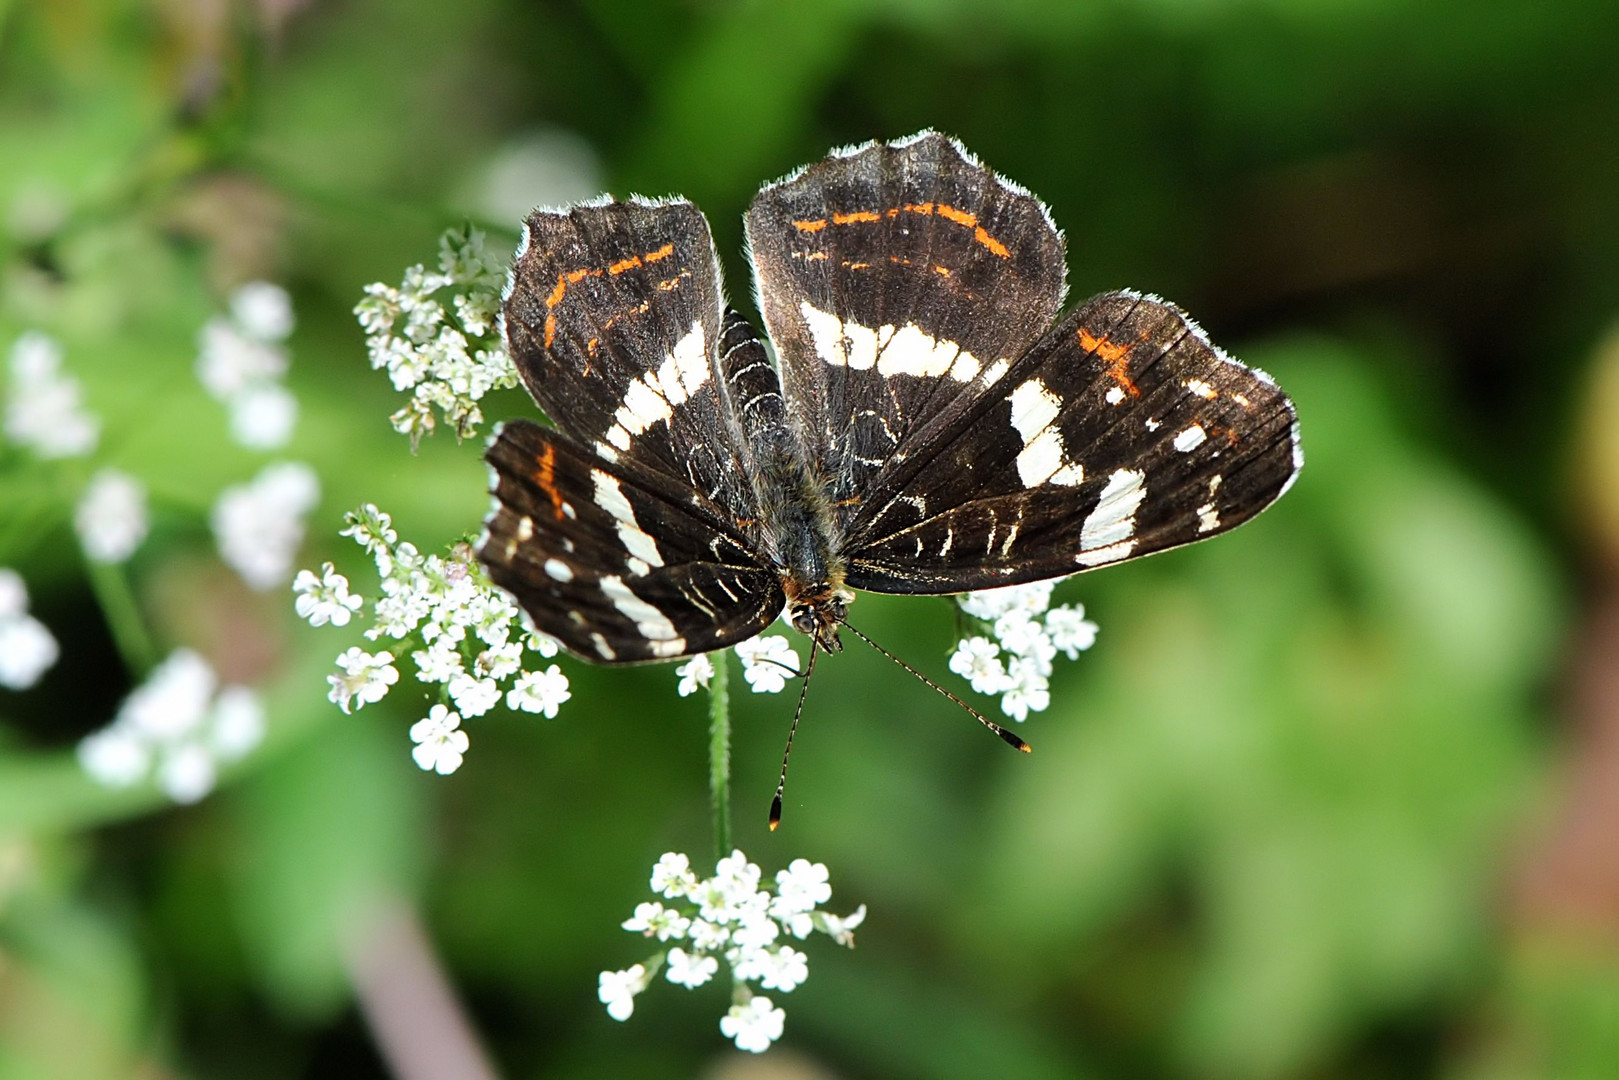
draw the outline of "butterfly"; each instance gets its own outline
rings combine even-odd
[[[719,649],[754,637],[782,615],[820,650],[835,651],[855,592],[947,594],[1056,578],[1187,544],[1236,528],[1284,494],[1302,465],[1295,407],[1270,377],[1229,357],[1177,306],[1133,290],[1101,293],[1059,317],[1066,290],[1064,241],[1047,208],[1027,190],[989,170],[955,140],[929,130],[907,138],[843,149],[760,190],[744,219],[758,309],[768,338],[727,303],[708,223],[685,199],[605,198],[528,216],[503,296],[504,339],[521,379],[554,428],[516,419],[502,426],[487,450],[494,504],[477,551],[495,583],[513,595],[538,628],[581,658],[606,665],[661,660]]]

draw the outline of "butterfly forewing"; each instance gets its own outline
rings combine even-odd
[[[780,613],[784,600],[777,574],[753,557],[746,539],[664,474],[603,460],[564,435],[521,420],[505,424],[485,456],[494,472],[495,507],[479,552],[495,584],[512,593],[537,626],[574,653],[597,662],[626,662],[667,658],[712,650],[755,636]]]
[[[726,431],[717,389],[716,357],[722,328],[721,283],[708,226],[701,213],[688,202],[632,199],[559,211],[537,210],[528,217],[504,305],[507,345],[525,385],[554,424],[609,461],[626,460],[669,474],[742,517],[751,509],[751,488]]]
[[[1189,543],[1234,528],[1274,501],[1288,486],[1299,467],[1296,420],[1291,403],[1268,377],[1228,358],[1173,304],[1120,291],[1096,297],[1057,324],[972,410],[877,476],[850,531],[850,585],[886,592],[955,592],[1060,576]]]
[[[778,352],[788,409],[831,485],[829,494],[842,521],[854,516],[869,481],[926,426],[956,413],[1039,338],[1062,302],[1064,271],[1062,242],[1039,200],[996,177],[948,138],[930,132],[901,143],[870,146],[834,156],[760,192],[747,214],[747,232],[762,314]]]

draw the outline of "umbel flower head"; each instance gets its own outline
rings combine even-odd
[[[975,692],[1001,698],[1002,712],[1021,723],[1031,711],[1043,711],[1050,703],[1049,683],[1055,657],[1060,653],[1073,660],[1096,641],[1097,624],[1085,618],[1083,605],[1049,607],[1055,582],[1046,581],[964,594],[957,599],[961,609],[985,631],[961,639],[948,664],[953,672],[967,679]]]
[[[125,699],[112,723],[84,738],[78,746],[79,761],[89,775],[104,786],[121,789],[151,778],[175,802],[197,802],[214,787],[220,766],[240,759],[260,743],[264,732],[264,707],[257,693],[243,686],[219,687],[216,673],[198,653],[184,648],[175,650],[147,679]]]
[[[497,322],[506,259],[489,255],[482,231],[468,227],[447,232],[441,240],[438,271],[432,273],[419,264],[409,268],[398,287],[376,282],[366,287],[366,296],[354,310],[365,332],[372,367],[386,370],[395,389],[412,393],[410,402],[390,417],[395,429],[411,437],[413,445],[436,428],[440,416],[461,437],[473,434],[484,419],[478,402],[490,390],[516,386],[518,377],[502,342]]]
[[[783,1034],[786,1013],[768,997],[756,993],[750,984],[785,995],[808,979],[807,955],[790,944],[820,931],[845,947],[853,947],[853,931],[865,920],[865,905],[843,918],[819,909],[832,896],[827,866],[799,858],[775,875],[773,892],[759,868],[738,849],[717,863],[713,877],[697,879],[685,854],[665,853],[653,868],[649,887],[661,899],[640,903],[622,928],[671,946],[626,969],[600,973],[597,993],[612,1019],[623,1021],[633,1014],[635,997],[650,986],[660,969],[668,982],[692,989],[710,982],[725,964],[733,984],[732,1005],[720,1021],[721,1032],[743,1050],[761,1053]]]
[[[337,670],[328,676],[328,698],[346,713],[381,700],[399,680],[401,668],[414,673],[417,682],[434,688],[442,699],[411,730],[413,760],[424,770],[446,775],[459,768],[471,741],[460,722],[486,714],[503,700],[508,708],[554,717],[571,695],[568,679],[556,663],[543,668],[532,660],[554,658],[560,649],[553,640],[526,627],[515,604],[492,585],[466,544],[455,545],[447,556],[424,555],[409,541],[401,541],[389,514],[370,503],[346,515],[344,534],[365,550],[377,567],[381,594],[374,604],[366,637],[390,647],[372,652],[354,645],[336,657]],[[342,627],[364,616],[366,597],[351,590],[350,580],[329,561],[317,572],[303,569],[293,581],[296,613],[314,626]]]

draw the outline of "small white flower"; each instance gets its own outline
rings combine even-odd
[[[1079,652],[1090,649],[1095,642],[1099,627],[1095,622],[1086,619],[1083,605],[1064,606],[1051,609],[1045,617],[1045,627],[1054,647],[1064,652],[1070,660],[1077,659]]]
[[[741,850],[733,850],[731,855],[718,861],[714,877],[699,883],[690,893],[691,899],[697,902],[702,918],[712,922],[723,923],[737,918],[755,902],[762,873],[757,865],[748,862]]]
[[[23,614],[27,611],[28,599],[26,587],[22,578],[16,571],[9,568],[0,567],[0,621]]]
[[[707,689],[715,673],[714,666],[708,654],[697,654],[686,664],[676,667],[675,673],[679,678],[677,690],[681,697],[689,696],[699,688]]]
[[[780,871],[776,874],[777,896],[784,910],[792,912],[807,912],[831,898],[828,869],[824,863],[810,863],[807,859],[799,858],[792,861],[787,869]]]
[[[1028,617],[1035,617],[1047,609],[1055,582],[1042,581],[1020,585],[970,592],[958,598],[958,603],[965,612],[990,623],[1009,613],[1020,612]]]
[[[80,381],[61,372],[62,350],[54,340],[35,331],[22,335],[14,344],[10,355],[11,383],[4,420],[4,433],[16,443],[29,447],[37,456],[47,459],[69,458],[89,454],[99,441],[100,421],[82,407]]]
[[[444,633],[441,628],[427,648],[417,650],[411,655],[418,668],[418,681],[429,683],[446,683],[463,672],[462,658],[458,645],[460,637],[450,633]]]
[[[779,896],[771,902],[770,915],[781,927],[783,931],[801,940],[806,938],[817,928],[813,912],[797,912],[790,910],[782,905]]]
[[[298,416],[297,398],[281,384],[266,382],[243,387],[229,399],[229,425],[232,438],[241,446],[255,450],[274,450],[284,446],[291,438]]]
[[[398,680],[400,674],[392,665],[394,660],[393,653],[385,651],[370,655],[357,647],[351,647],[335,660],[344,673],[327,676],[331,688],[327,697],[346,713],[356,708],[381,700]]]
[[[391,549],[398,541],[398,534],[392,525],[391,516],[381,510],[374,504],[369,503],[345,515],[346,527],[340,531],[339,535],[350,537],[369,553]],[[385,576],[390,569],[379,568]]]
[[[1001,706],[1005,714],[1020,722],[1024,721],[1030,711],[1042,711],[1048,707],[1050,700],[1047,676],[1041,669],[1041,662],[1036,658],[1017,657],[1010,664],[1008,670],[1009,687],[1002,694]]]
[[[687,896],[696,885],[696,879],[691,871],[688,857],[683,854],[671,852],[663,854],[653,868],[650,881],[651,890],[671,899]]]
[[[473,666],[477,672],[490,679],[505,680],[520,671],[522,655],[522,643],[515,641],[491,647],[480,653]]]
[[[196,368],[198,379],[211,395],[222,402],[228,402],[246,387],[274,382],[284,375],[288,365],[287,352],[272,343],[255,339],[226,317],[214,317],[205,324],[199,334],[199,355]]]
[[[526,672],[519,677],[513,688],[507,695],[508,708],[543,714],[549,719],[555,718],[560,706],[571,698],[568,680],[557,665],[553,664],[544,672]]]
[[[807,980],[807,955],[788,946],[782,946],[778,949],[766,951],[761,962],[758,980],[764,988],[790,992]]]
[[[622,928],[629,931],[642,933],[646,936],[655,936],[661,941],[685,937],[692,920],[677,911],[655,902],[644,902],[637,905],[633,917],[621,924]]]
[[[527,628],[527,647],[545,659],[553,658],[560,653],[560,645],[555,639],[533,628]]]
[[[226,488],[213,507],[211,521],[222,557],[255,589],[270,589],[286,580],[304,533],[304,517],[319,501],[319,481],[311,467],[300,463],[277,463],[266,466],[250,483]]]
[[[14,342],[10,356],[11,377],[18,387],[32,387],[53,381],[59,374],[63,358],[61,346],[56,340],[45,334],[37,331],[27,331]]]
[[[988,638],[981,636],[974,636],[960,641],[949,662],[950,670],[968,679],[974,691],[984,694],[999,694],[1007,687],[1007,678],[1005,668],[999,656],[1000,647]]]
[[[646,968],[639,963],[628,969],[620,971],[604,971],[600,973],[598,995],[601,1002],[606,1005],[609,1016],[618,1021],[627,1020],[633,1013],[635,995],[644,990],[649,980]]]
[[[264,281],[254,281],[240,286],[233,295],[230,302],[232,316],[243,331],[259,341],[273,342],[285,339],[293,330],[294,318],[290,297],[283,287]]]
[[[232,685],[221,690],[213,705],[210,720],[210,740],[215,753],[223,760],[230,761],[240,759],[259,745],[265,733],[265,711],[263,703],[258,693],[244,686]]]
[[[460,717],[442,704],[435,704],[430,711],[429,716],[415,723],[409,731],[410,738],[417,744],[411,754],[421,770],[447,775],[459,769],[469,745],[467,733],[459,730]]]
[[[333,563],[325,562],[319,577],[307,569],[298,571],[291,588],[297,595],[295,612],[315,627],[329,623],[339,627],[347,625],[353,613],[359,611],[363,604],[363,598],[348,592],[348,579],[337,572]]]
[[[75,526],[87,557],[94,561],[106,563],[124,562],[138,547],[148,532],[148,521],[145,488],[134,477],[108,467],[94,475],[75,511]]]
[[[731,854],[717,861],[714,880],[723,883],[733,896],[740,898],[757,892],[762,876],[762,871],[758,865],[751,863],[740,849],[733,849]]]
[[[115,723],[154,743],[171,744],[185,739],[201,726],[217,684],[216,676],[206,661],[193,650],[181,648],[173,651],[121,705]]]
[[[501,700],[501,690],[499,684],[493,679],[479,679],[469,674],[463,673],[452,678],[447,685],[447,691],[461,714],[466,717],[483,716]]]
[[[785,687],[787,677],[798,670],[798,657],[785,637],[777,635],[755,637],[735,645],[735,652],[742,665],[744,677],[754,693],[778,693]]]
[[[865,904],[861,904],[850,916],[840,917],[826,913],[817,913],[816,917],[821,929],[837,943],[846,947],[852,947],[854,939],[853,930],[862,924],[866,917],[867,909]]]
[[[214,760],[205,747],[195,744],[182,744],[165,755],[158,768],[157,779],[159,787],[177,803],[188,804],[197,802],[212,790],[217,780],[217,769]]]
[[[994,624],[994,631],[1003,648],[1017,657],[1033,661],[1042,675],[1049,677],[1057,650],[1041,624],[1020,611],[1014,611],[1000,617]]]
[[[733,1039],[738,1049],[755,1053],[763,1052],[783,1034],[786,1012],[774,1006],[768,998],[756,995],[743,1005],[734,1005],[720,1021],[720,1029],[725,1036]]]
[[[44,624],[29,615],[23,614],[0,620],[0,686],[15,690],[30,688],[56,661],[59,655],[59,645]]]
[[[431,602],[418,592],[408,588],[401,588],[397,580],[389,578],[383,581],[384,596],[377,601],[374,608],[375,625],[366,633],[373,641],[381,637],[403,638],[416,629],[431,609]]]
[[[108,787],[117,788],[129,787],[145,776],[150,766],[151,756],[146,744],[130,731],[114,725],[85,737],[76,749],[80,765],[92,779]]]
[[[745,952],[764,949],[776,941],[780,934],[779,923],[764,914],[747,913],[739,916],[738,924],[732,931],[731,935],[733,944]]]
[[[688,938],[697,949],[707,952],[719,951],[730,945],[731,937],[729,927],[697,917],[688,929]]]
[[[668,951],[666,962],[666,976],[668,981],[691,989],[706,983],[715,975],[718,969],[718,961],[713,957],[697,953],[688,953],[677,946]]]

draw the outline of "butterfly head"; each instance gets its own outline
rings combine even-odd
[[[796,575],[789,575],[784,584],[788,599],[787,611],[789,620],[797,630],[815,639],[821,648],[829,652],[841,652],[842,646],[836,629],[846,620],[848,606],[855,598],[855,593],[842,585],[841,580],[808,583],[798,580]]]

